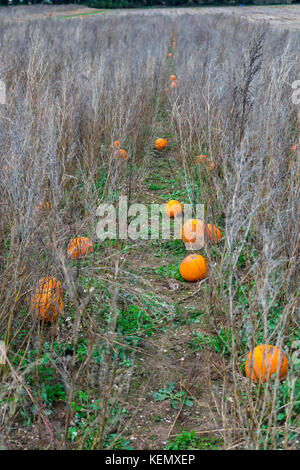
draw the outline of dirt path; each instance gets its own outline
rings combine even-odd
[[[156,328],[151,337],[145,337],[138,346],[144,351],[136,356],[135,368],[131,384],[127,410],[134,419],[130,427],[130,446],[135,449],[161,449],[183,430],[188,432],[193,431],[205,445],[222,446],[221,434],[215,429],[223,427],[216,409],[216,404],[211,392],[213,387],[217,401],[221,393],[224,372],[225,368],[221,356],[208,345],[198,345],[194,335],[202,334],[206,337],[213,337],[215,333],[203,313],[203,300],[202,289],[207,289],[207,281],[203,285],[185,282],[173,275],[173,270],[168,276],[168,270],[172,266],[176,270],[182,259],[191,253],[186,251],[182,241],[169,242],[145,240],[141,243],[138,250],[134,250],[128,257],[126,267],[128,271],[133,272],[150,283],[151,293],[167,304],[174,306],[175,316],[164,324],[163,328]],[[149,159],[146,173],[147,177],[135,198],[145,204],[155,203],[161,204],[175,198],[176,193],[181,192],[181,183],[176,174],[178,168],[176,143],[172,140],[172,131],[169,120],[168,101],[166,99],[165,108],[161,113],[163,117],[156,123],[157,137],[165,137],[168,141],[168,148],[161,153],[153,151]],[[166,398],[158,399],[159,390],[166,394]],[[169,73],[176,73],[175,69],[171,68]],[[166,390],[173,388],[170,393]]]

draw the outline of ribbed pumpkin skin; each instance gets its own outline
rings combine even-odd
[[[205,259],[200,255],[192,254],[188,256],[181,262],[179,271],[183,279],[189,282],[195,282],[205,278],[207,272]]]
[[[93,245],[89,238],[85,237],[77,237],[70,241],[67,248],[67,254],[70,259],[76,259],[84,257],[86,254],[92,252],[93,249]]]
[[[168,202],[165,207],[164,210],[165,213],[168,217],[173,218],[177,216],[182,213],[182,209],[183,209],[182,205],[179,201],[175,200],[172,200]]]
[[[167,141],[166,140],[162,138],[159,138],[155,140],[155,149],[159,151],[163,150],[167,145]]]
[[[284,355],[277,347],[270,345],[259,345],[254,348],[253,353],[252,378],[253,382],[258,382],[265,383],[270,376],[277,373],[277,367],[279,367],[279,378],[282,379],[287,375],[288,369],[288,364],[286,359]],[[252,352],[249,352],[246,359],[245,368],[246,376],[250,379],[250,372],[252,356]]]
[[[39,280],[38,285],[34,292],[32,302],[34,312],[35,316],[46,322],[54,322],[61,313],[62,315],[63,309],[62,292],[61,283],[53,277],[48,276]]]
[[[216,225],[208,224],[206,226],[205,232],[208,239],[213,242],[218,242],[221,238],[221,233],[217,226]]]
[[[181,231],[181,237],[185,244],[186,243],[194,243],[200,240],[200,241],[203,240],[204,236],[204,232],[205,226],[203,222],[201,220],[197,219],[190,219],[182,226]]]

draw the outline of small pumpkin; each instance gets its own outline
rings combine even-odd
[[[168,57],[171,58],[172,58],[173,54],[170,52],[169,54],[168,52]]]
[[[207,224],[205,228],[205,230],[206,238],[213,242],[218,242],[221,238],[221,233],[219,229],[216,225],[211,224]]]
[[[120,149],[118,153],[119,156],[125,160],[127,159],[128,154],[126,150],[122,149]]]
[[[162,138],[159,138],[155,140],[155,149],[159,151],[163,150],[167,145],[167,141],[166,140]]]
[[[181,277],[185,280],[189,282],[195,282],[205,278],[207,272],[206,263],[204,257],[200,255],[196,254],[191,254],[184,259],[181,263],[179,269]]]
[[[190,219],[182,226],[181,231],[181,236],[182,240],[186,243],[194,243],[201,238],[202,241],[204,237],[204,229],[205,227],[203,221],[202,221],[198,219]]]
[[[74,239],[70,241],[67,247],[67,254],[70,259],[79,259],[84,257],[87,253],[91,253],[93,250],[93,245],[89,238],[85,237],[75,237]]]
[[[177,81],[172,81],[170,85],[171,88],[175,88],[177,85]]]
[[[119,148],[120,144],[120,141],[118,140],[116,140],[112,143],[114,144],[110,147],[113,148]]]
[[[288,369],[288,365],[287,360],[284,354],[277,347],[270,345],[262,344],[264,345],[259,345],[254,348],[253,352],[249,352],[246,359],[245,368],[246,375],[250,380],[251,368],[251,362],[252,364],[252,378],[253,382],[258,382],[265,383],[273,374],[277,374],[277,370],[278,368],[279,379],[283,379],[287,375]]]
[[[34,292],[32,300],[32,304],[35,316],[46,322],[52,322],[56,320],[59,315],[63,312],[63,308],[62,293],[61,283],[54,277],[48,276],[39,280],[38,285]]]
[[[165,207],[164,210],[165,213],[168,217],[173,218],[177,216],[182,213],[183,207],[181,203],[178,201],[176,200],[172,200],[168,202]]]
[[[199,155],[195,157],[197,165],[198,163],[199,165],[200,161],[202,161],[206,159],[206,155],[202,154],[204,155]]]
[[[289,150],[290,155],[291,154],[296,150],[297,150],[297,149],[299,145],[300,144],[295,144],[291,146]]]
[[[40,209],[43,210],[49,210],[50,208],[50,203],[47,201],[43,201],[45,202],[40,202],[39,205]]]
[[[170,76],[170,80],[173,81],[177,80],[176,79],[176,75],[171,74],[173,75]]]

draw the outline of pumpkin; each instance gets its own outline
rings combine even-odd
[[[173,54],[170,52],[169,54],[168,52],[168,57],[171,58],[172,58]]]
[[[167,145],[167,141],[166,140],[162,138],[159,138],[155,140],[155,149],[159,151],[163,150]]]
[[[112,143],[114,144],[110,147],[113,148],[118,148],[120,145],[120,141],[118,140],[116,140]]]
[[[170,85],[171,88],[175,88],[177,85],[177,81],[172,81]]]
[[[170,78],[171,81],[175,81],[176,80],[176,76],[175,75],[171,75]]]
[[[39,206],[41,210],[48,210],[50,209],[50,205],[48,201],[43,202],[45,203],[41,202],[40,201]]]
[[[175,200],[170,200],[166,205],[164,209],[165,214],[169,217],[172,218],[181,214],[183,209],[182,205],[179,201]]]
[[[250,379],[251,367],[251,363],[253,360],[252,369],[252,378],[253,382],[258,382],[265,383],[267,379],[271,378],[272,374],[277,374],[277,370],[278,368],[279,379],[283,379],[287,375],[288,369],[288,365],[287,360],[283,353],[276,347],[271,345],[264,345],[259,345],[254,348],[253,352],[250,351],[247,356],[245,367],[246,376]]]
[[[39,280],[38,285],[34,292],[32,302],[34,312],[35,316],[46,322],[52,322],[56,320],[59,315],[63,312],[63,308],[62,293],[61,283],[53,277],[48,276]]]
[[[78,259],[82,258],[88,253],[92,252],[93,248],[93,245],[89,238],[83,237],[77,237],[72,240],[69,243],[67,247],[67,254],[70,259]]]
[[[194,243],[201,238],[203,241],[204,231],[204,224],[201,220],[197,219],[190,219],[182,226],[181,231],[181,236],[182,240],[186,243]]]
[[[289,153],[293,153],[293,151],[297,149],[299,144],[294,144],[296,145],[292,145],[289,150]]]
[[[120,149],[118,153],[119,156],[125,160],[127,159],[128,154],[126,150],[122,149]]]
[[[188,256],[181,262],[179,270],[181,275],[183,279],[189,282],[195,282],[205,278],[207,272],[205,260],[203,256],[196,254],[192,254]]]
[[[210,241],[217,242],[221,239],[221,233],[217,226],[216,225],[208,224],[207,224],[205,228],[205,230],[206,238],[210,240]]]
[[[197,165],[198,163],[199,165],[200,161],[202,161],[206,159],[206,155],[202,154],[204,155],[199,155],[195,157]]]

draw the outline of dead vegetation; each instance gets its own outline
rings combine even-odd
[[[198,17],[188,14],[176,17],[158,13],[138,18],[134,15],[66,21],[25,21],[12,27],[4,22],[0,33],[0,77],[7,85],[6,105],[0,108],[1,187],[0,196],[1,231],[0,250],[0,334],[8,349],[8,362],[1,366],[1,448],[103,449],[162,448],[183,430],[198,436],[197,445],[183,440],[182,446],[260,449],[298,448],[299,427],[299,227],[299,152],[289,148],[299,142],[299,127],[290,84],[300,76],[296,53],[300,36],[273,32],[265,25],[259,27],[217,15]],[[218,224],[223,234],[221,243],[201,249],[209,265],[208,277],[202,285],[186,285],[178,276],[177,266],[186,253],[181,241],[125,240],[98,242],[96,209],[100,203],[117,203],[119,195],[127,195],[129,202],[160,202],[175,198],[187,203],[204,203],[207,221]],[[258,343],[277,344],[288,357],[289,373],[285,382],[268,381],[265,387],[250,383],[244,374],[245,354]],[[49,326],[33,318],[30,300],[38,280],[48,274],[61,280],[64,292],[64,313],[57,323]],[[77,235],[93,239],[94,252],[83,260],[78,278],[76,264],[65,256],[68,242]],[[162,156],[154,153],[153,144],[157,136],[165,136],[170,144]],[[116,138],[128,153],[127,161],[116,158],[111,145]],[[194,156],[204,152],[214,165],[210,170],[195,163]],[[176,73],[179,85],[166,95],[170,73]],[[173,34],[177,41],[172,60],[168,58]]]

